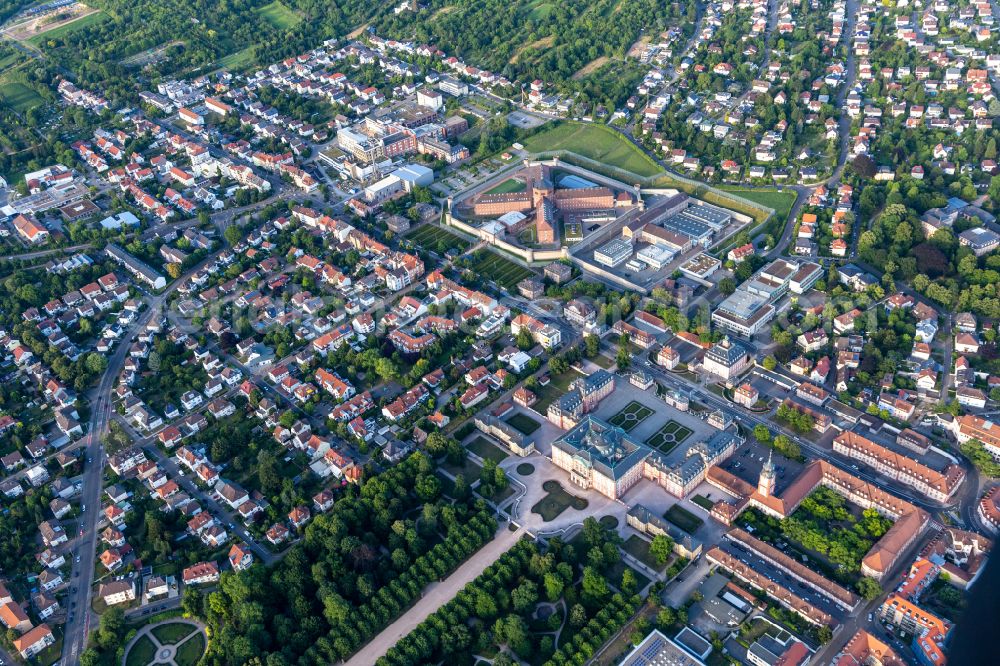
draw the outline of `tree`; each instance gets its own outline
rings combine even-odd
[[[864,576],[857,583],[857,588],[862,597],[870,601],[876,599],[880,594],[882,590],[881,587],[877,581],[870,577]]]
[[[770,442],[771,438],[771,434],[768,428],[764,424],[759,424],[754,427],[754,437],[759,443],[766,444]]]
[[[177,279],[181,276],[182,272],[182,265],[179,263],[170,263],[166,265],[166,271],[171,279]]]
[[[673,609],[669,607],[664,607],[658,612],[656,620],[658,627],[662,630],[666,630],[674,625],[677,619],[676,615]]]
[[[605,578],[593,567],[588,566],[584,568],[582,583],[582,592],[584,600],[595,606],[599,604],[606,598],[609,593],[609,587]]]
[[[587,619],[586,611],[583,606],[579,604],[574,604],[570,610],[569,619],[569,624],[573,627],[580,628],[586,623]]]
[[[622,334],[619,340],[618,349],[616,357],[617,366],[619,370],[626,370],[630,366],[632,358],[629,349],[629,338],[628,334]]]
[[[599,354],[600,348],[600,339],[597,335],[589,334],[584,337],[585,347],[585,353],[588,358],[594,358]]]
[[[736,289],[736,284],[732,277],[726,277],[719,280],[718,286],[720,293],[725,296],[728,296],[734,293]]]
[[[243,238],[243,232],[239,225],[233,224],[226,227],[223,235],[229,245],[234,246],[240,243]]]
[[[665,565],[670,558],[674,545],[671,539],[665,535],[655,535],[650,546],[649,551],[659,565]]]
[[[526,328],[521,328],[516,337],[516,346],[523,351],[531,349],[534,345],[534,340],[530,331]]]
[[[829,626],[823,625],[818,629],[817,634],[817,638],[821,644],[826,644],[831,641],[833,636],[832,631]]]
[[[777,361],[773,355],[769,355],[764,358],[762,363],[765,369],[772,371],[777,367]]]
[[[549,572],[544,575],[543,584],[546,594],[546,598],[551,602],[557,601],[562,595],[564,587],[564,581],[555,573]]]

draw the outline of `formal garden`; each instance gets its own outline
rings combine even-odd
[[[614,426],[622,428],[625,432],[629,432],[647,418],[653,414],[653,410],[637,401],[632,400],[624,408],[610,418],[609,423]]]
[[[152,626],[134,642],[129,649],[125,659],[125,666],[148,666],[155,663],[164,666],[196,666],[203,656],[206,646],[205,636],[200,626],[188,621],[169,620]]]
[[[620,538],[591,517],[586,520],[582,529],[569,544],[556,537],[545,547],[527,538],[517,543],[478,577],[375,662],[379,666],[407,666],[432,663],[474,664],[474,654],[490,659],[492,663],[526,663],[535,666],[557,666],[586,663],[604,643],[629,622],[643,601],[636,593],[645,583],[634,570],[623,565],[619,548]]]
[[[675,420],[671,419],[652,435],[647,441],[647,445],[664,453],[668,453],[693,434],[692,430]]]
[[[560,515],[565,510],[571,507],[581,511],[587,508],[588,500],[573,495],[564,490],[559,482],[552,480],[547,480],[541,487],[548,493],[531,508],[531,512],[541,515],[543,521],[550,522]]]

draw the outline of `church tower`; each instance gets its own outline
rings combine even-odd
[[[772,496],[774,492],[776,479],[775,478],[775,469],[770,452],[768,459],[761,471],[757,489],[759,494],[766,497]]]

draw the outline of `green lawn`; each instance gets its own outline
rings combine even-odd
[[[631,571],[635,579],[636,585],[636,590],[642,590],[651,582],[649,578],[636,569],[627,565],[623,560],[618,560],[608,570],[607,575],[609,582],[616,587],[620,586],[623,575],[626,570]]]
[[[539,422],[527,415],[522,413],[518,413],[507,420],[507,423],[525,435],[530,435],[542,426]]]
[[[531,137],[523,143],[528,152],[537,153],[564,150],[576,153],[584,157],[604,163],[610,166],[625,170],[642,177],[654,176],[664,171],[659,165],[638,148],[632,144],[621,134],[607,126],[572,122],[562,122]]]
[[[620,411],[609,419],[610,424],[623,429],[624,431],[629,432],[651,415],[653,414],[653,410],[636,401],[631,401]]]
[[[703,495],[697,495],[692,498],[692,502],[705,509],[709,511],[713,508],[715,503],[707,497]]]
[[[498,463],[510,456],[504,451],[483,437],[479,436],[472,440],[467,446],[468,449],[483,459],[490,459]]]
[[[101,11],[99,11],[32,37],[27,41],[31,44],[37,47],[43,46],[48,40],[61,38],[75,31],[91,26],[109,19],[109,15]]]
[[[662,571],[666,566],[658,564],[656,560],[650,553],[650,542],[634,533],[622,545],[622,549],[650,568],[655,571]]]
[[[275,1],[258,9],[257,12],[270,24],[274,27],[282,30],[286,30],[295,26],[302,20],[302,17],[278,0]]]
[[[795,191],[779,191],[775,189],[748,189],[722,185],[720,189],[730,192],[740,197],[774,209],[777,215],[782,221],[786,219],[796,199]]]
[[[513,289],[520,281],[535,274],[526,268],[494,252],[484,251],[473,266],[474,272],[497,283],[507,290]]]
[[[673,504],[670,508],[664,515],[666,519],[681,529],[690,534],[694,534],[704,521],[689,511],[677,504]]]
[[[175,654],[175,661],[178,666],[194,666],[198,663],[205,651],[205,639],[201,632],[198,632],[182,644],[180,646]]]
[[[513,178],[509,178],[487,191],[485,194],[499,194],[521,192],[526,189],[526,185],[524,181]]]
[[[584,510],[588,505],[587,500],[570,494],[564,490],[559,482],[551,480],[544,482],[542,488],[548,493],[531,508],[532,512],[541,515],[544,522],[550,522],[571,506],[578,510]]]
[[[35,91],[29,87],[19,82],[7,82],[0,85],[0,97],[4,105],[19,113],[23,113],[34,107],[38,106],[44,102],[43,98]]]
[[[179,643],[196,629],[189,624],[177,622],[171,622],[151,628],[151,632],[161,644],[175,644]]]
[[[156,649],[154,644],[147,636],[143,636],[133,645],[126,658],[125,662],[125,666],[146,666],[152,663],[156,655],[155,651]]]
[[[583,375],[571,369],[560,375],[550,375],[550,381],[548,385],[544,386],[539,386],[533,390],[538,398],[538,400],[532,408],[540,414],[546,414],[549,405],[556,401],[569,389],[569,385],[576,379]]]
[[[481,470],[481,466],[470,458],[467,455],[462,465],[456,465],[445,459],[441,464],[441,468],[445,470],[454,476],[459,474],[463,474],[466,481],[470,483],[474,480],[478,478]]]

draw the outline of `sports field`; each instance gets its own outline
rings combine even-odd
[[[407,234],[407,238],[427,250],[444,252],[450,249],[465,250],[470,244],[464,238],[433,224],[426,224]],[[444,249],[440,250],[441,243],[445,244]]]
[[[302,18],[291,9],[278,0],[262,7],[256,11],[270,24],[274,27],[283,30],[289,29],[301,22]]]
[[[37,47],[42,46],[46,41],[63,37],[72,32],[91,26],[109,19],[109,15],[101,11],[97,11],[66,23],[57,26],[36,35],[26,41]]]
[[[484,193],[487,194],[500,194],[520,192],[524,191],[526,189],[526,185],[524,181],[513,178],[509,178]]]
[[[227,55],[218,61],[218,68],[223,69],[236,71],[248,67],[254,62],[255,54],[255,48],[251,46]]]
[[[43,103],[43,100],[38,93],[27,86],[19,82],[7,82],[0,85],[0,99],[2,103],[17,112],[22,113]]]
[[[506,289],[511,290],[522,280],[535,274],[531,271],[496,253],[487,251],[482,253],[480,257],[475,263],[473,267],[474,272],[488,279],[492,280]]]
[[[624,431],[629,432],[647,418],[653,414],[653,410],[636,401],[631,401],[620,411],[610,418],[609,423],[614,426],[621,427]]]
[[[533,136],[524,142],[525,149],[533,153],[566,150],[643,177],[650,177],[660,173],[664,170],[638,148],[629,142],[625,137],[614,130],[605,126],[572,122],[563,122]]]

